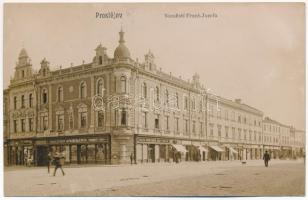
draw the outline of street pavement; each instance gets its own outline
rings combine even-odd
[[[7,196],[303,196],[305,192],[305,165],[303,160],[271,160],[268,168],[265,168],[262,160],[248,160],[246,164],[243,164],[239,161],[221,161],[199,162],[165,163],[151,163],[132,165],[99,165],[71,167],[64,166],[65,175],[64,177],[59,169],[55,177],[47,173],[47,168],[29,167],[31,168],[17,167],[7,167],[4,171],[4,195]]]

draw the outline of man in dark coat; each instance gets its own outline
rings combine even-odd
[[[265,167],[268,167],[268,161],[270,160],[270,156],[268,152],[266,150],[263,157],[263,158],[265,165]]]
[[[50,167],[52,160],[51,152],[48,153],[47,161],[48,173],[50,173]]]
[[[65,174],[62,168],[62,163],[61,159],[63,159],[63,156],[59,155],[61,154],[57,152],[55,156],[54,157],[55,165],[55,169],[53,175],[54,177],[56,174],[56,172],[58,168],[60,168],[64,177]]]

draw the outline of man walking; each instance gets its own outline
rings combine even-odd
[[[268,167],[268,161],[270,160],[270,156],[268,152],[266,150],[263,157],[263,158],[265,165],[265,167]]]
[[[61,161],[62,157],[57,151],[56,154],[54,157],[55,165],[55,169],[53,175],[54,177],[56,174],[56,172],[58,168],[60,168],[64,177],[65,174],[62,168],[62,163]]]
[[[47,161],[48,173],[50,173],[50,167],[52,159],[51,154],[51,152],[48,153]]]

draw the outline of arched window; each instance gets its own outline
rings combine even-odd
[[[121,76],[121,80],[120,78],[121,84],[121,91],[122,93],[126,93],[126,77],[125,76]]]
[[[103,60],[101,55],[100,57],[99,55],[99,65],[103,64],[102,63],[102,59]]]
[[[155,91],[155,99],[158,103],[160,98],[159,92],[159,88],[160,87],[156,86]]]
[[[31,108],[33,105],[33,99],[32,94],[33,93],[29,94],[29,107]]]
[[[86,97],[87,96],[86,91],[87,93],[86,89],[86,85],[85,82],[81,82],[80,87],[80,98],[82,98],[82,99]]]
[[[63,88],[61,85],[59,88],[58,86],[57,94],[57,98],[58,102],[62,102],[63,100]]]
[[[147,86],[145,82],[142,84],[142,96],[143,98],[147,98]]]
[[[121,125],[128,125],[126,124],[127,120],[126,119],[127,115],[125,114],[127,114],[125,109],[122,109],[121,114]]]
[[[45,104],[48,102],[48,98],[47,89],[43,89],[42,96],[42,103]]]
[[[168,106],[169,102],[169,93],[167,89],[165,91],[165,104],[167,104]]]
[[[101,96],[103,95],[104,84],[102,79],[99,79],[97,83],[97,94]]]

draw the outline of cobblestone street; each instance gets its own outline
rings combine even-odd
[[[171,163],[139,164],[140,165],[100,166],[68,167],[63,168],[66,174],[64,177],[58,170],[56,178],[47,173],[47,168],[22,168],[10,167],[5,169],[4,176],[4,188],[5,196],[214,196],[284,196],[288,195],[293,196],[303,196],[305,192],[305,166],[302,160],[293,161],[285,160],[272,160],[269,167],[265,168],[262,160],[250,160],[244,165],[239,161],[223,161],[196,163],[192,162],[184,162],[179,164]]]

